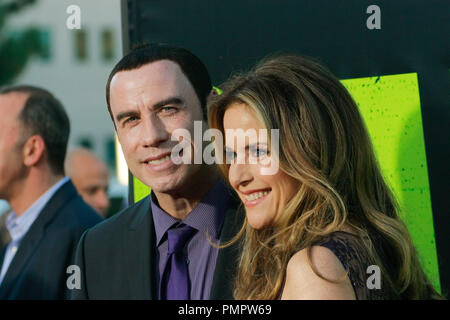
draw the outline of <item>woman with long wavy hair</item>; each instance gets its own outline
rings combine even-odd
[[[234,76],[220,87],[223,92],[210,98],[208,111],[210,127],[220,130],[225,138],[225,149],[218,148],[215,155],[227,160],[219,167],[242,201],[246,214],[245,224],[233,241],[243,237],[243,247],[235,283],[234,295],[236,299],[415,299],[440,298],[425,275],[405,224],[400,220],[393,195],[382,177],[367,130],[355,102],[337,78],[313,60],[293,55],[284,55],[265,59],[248,73]],[[252,142],[247,133],[266,129],[269,134]],[[278,170],[269,174],[263,169],[275,163]],[[368,269],[375,273],[379,272],[380,278],[369,279]]]

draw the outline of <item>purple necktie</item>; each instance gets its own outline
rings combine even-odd
[[[161,278],[160,285],[160,300],[190,300],[190,286],[187,262],[183,252],[183,250],[187,242],[192,236],[196,230],[188,225],[182,224],[178,227],[169,229],[167,232],[168,236],[168,253]]]

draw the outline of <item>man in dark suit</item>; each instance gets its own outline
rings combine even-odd
[[[204,64],[190,52],[184,49],[165,45],[144,45],[134,49],[119,61],[112,71],[108,80],[106,93],[108,108],[129,168],[135,177],[151,188],[150,195],[85,233],[80,241],[77,252],[76,264],[80,267],[82,276],[81,289],[73,289],[73,299],[231,299],[234,277],[238,254],[237,243],[219,250],[216,245],[223,244],[235,236],[242,226],[243,216],[236,213],[238,201],[220,177],[217,167],[204,162],[175,164],[171,156],[172,149],[178,142],[171,139],[175,130],[181,129],[194,136],[194,121],[203,125],[203,131],[207,129],[206,114],[206,100],[212,89],[211,80]]]
[[[0,299],[61,299],[68,298],[67,269],[73,263],[76,246],[83,232],[102,220],[92,208],[85,204],[68,178],[64,176],[64,161],[70,129],[70,123],[63,107],[58,100],[45,90],[29,86],[16,86],[0,89],[0,198],[7,200],[11,206],[11,210],[6,219],[6,226],[12,240],[0,251]]]

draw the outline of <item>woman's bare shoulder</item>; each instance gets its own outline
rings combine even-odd
[[[307,249],[303,249],[294,254],[288,262],[286,273],[286,279],[281,299],[304,300],[355,299],[355,294],[353,288],[342,264],[332,251],[326,247],[318,246],[313,246],[311,249],[311,262],[314,266],[317,272],[325,278],[333,281],[333,282],[323,279],[314,272],[308,258]]]

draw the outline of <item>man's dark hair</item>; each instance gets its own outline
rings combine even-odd
[[[33,135],[38,135],[42,137],[45,143],[49,166],[54,174],[64,174],[64,164],[70,130],[70,121],[63,106],[51,93],[44,89],[32,86],[22,85],[18,86],[11,86],[0,89],[0,94],[19,93],[23,93],[29,95],[21,112],[18,118],[25,131],[22,134],[27,138]]]
[[[177,64],[183,73],[188,79],[193,87],[200,102],[204,119],[206,119],[207,112],[206,107],[207,98],[212,88],[210,76],[205,66],[199,58],[189,51],[183,48],[162,44],[142,44],[135,47],[116,64],[109,76],[106,87],[106,99],[109,112],[114,124],[114,119],[111,111],[110,100],[110,83],[115,74],[121,71],[127,71],[137,69],[144,65],[157,61],[164,60],[169,60]]]

